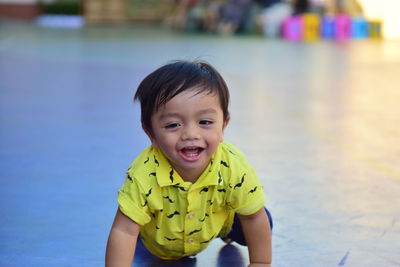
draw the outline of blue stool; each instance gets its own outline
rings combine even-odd
[[[329,16],[325,16],[322,18],[321,31],[321,35],[323,39],[334,39],[335,35],[335,22],[334,17]]]
[[[369,26],[368,21],[361,17],[356,17],[352,19],[352,37],[356,39],[363,39],[368,38],[369,34],[368,30],[369,28]]]

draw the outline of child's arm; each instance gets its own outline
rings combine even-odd
[[[249,266],[271,266],[272,256],[271,236],[271,232],[269,222],[264,208],[262,208],[255,213],[251,215],[240,215],[238,214],[246,240],[249,252],[250,264]]]
[[[131,266],[133,261],[136,246],[137,238],[139,234],[140,226],[136,223],[126,216],[118,209],[118,210],[113,223],[108,240],[106,252],[106,267],[116,267]]]

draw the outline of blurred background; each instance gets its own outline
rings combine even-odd
[[[398,12],[400,4],[397,0],[383,0],[379,1],[369,0],[224,0],[150,0],[146,1],[138,0],[87,0],[83,1],[75,0],[0,0],[0,16],[6,18],[14,18],[31,20],[38,19],[39,23],[50,25],[77,26],[85,24],[105,23],[109,24],[134,23],[155,23],[179,30],[187,31],[217,33],[221,34],[244,33],[271,35],[283,35],[279,28],[282,22],[291,15],[296,14],[314,13],[324,16],[331,16],[339,14],[344,14],[378,23],[382,25],[381,34],[386,38],[400,38],[400,31],[398,25]]]
[[[224,138],[244,152],[260,177],[274,221],[273,240],[273,266],[400,266],[400,15],[400,1],[396,0],[264,0],[181,0],[52,0],[0,0],[0,266],[103,266],[105,246],[117,205],[117,193],[125,178],[125,171],[133,160],[150,142],[141,129],[139,105],[131,100],[140,81],[153,70],[174,59],[204,60],[215,66],[226,80],[231,92],[231,121]],[[248,266],[247,249],[236,244],[226,246],[218,239],[195,258],[170,263],[155,259],[140,246],[133,266]]]

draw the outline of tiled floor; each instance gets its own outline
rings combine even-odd
[[[40,28],[27,24],[1,21],[0,29],[0,266],[102,266],[106,241],[116,207],[117,190],[123,183],[125,170],[133,159],[149,143],[140,128],[138,104],[132,104],[132,97],[138,84],[150,71],[172,59],[203,59],[215,65],[223,74],[231,90],[232,98],[231,110],[232,118],[225,137],[245,152],[257,171],[265,187],[269,208],[274,218],[273,248],[274,266],[400,266],[400,42],[368,40],[339,43],[323,41],[307,44],[270,40],[257,37],[230,37],[183,35],[150,28],[126,27],[95,27],[78,30]],[[247,266],[248,260],[246,248],[238,246],[225,246],[218,239],[195,258],[175,262],[161,262],[139,248],[135,266]]]

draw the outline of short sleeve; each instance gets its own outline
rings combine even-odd
[[[134,177],[128,172],[127,177],[123,186],[118,193],[118,201],[121,212],[134,221],[140,225],[144,225],[148,223],[151,219],[149,210],[146,199],[144,196],[144,194],[138,185]]]
[[[245,170],[241,172],[240,176],[235,180],[234,184],[231,184],[230,192],[228,201],[237,214],[248,215],[252,214],[256,212],[264,206],[265,202],[265,196],[263,190],[263,186],[259,182],[258,178],[253,168],[250,167]]]

